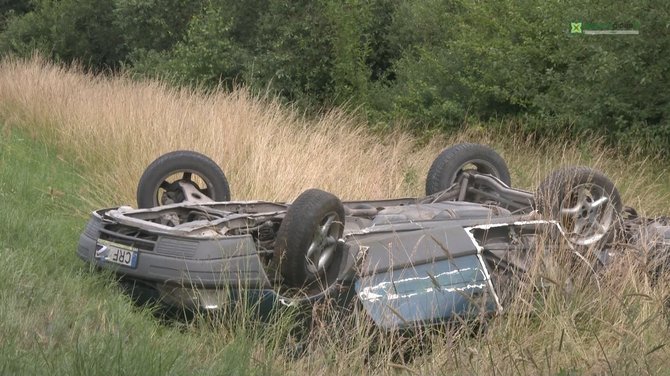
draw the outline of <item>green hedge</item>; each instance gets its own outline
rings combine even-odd
[[[167,77],[179,84],[210,86],[244,84],[260,92],[270,91],[311,111],[341,105],[357,108],[374,125],[408,124],[417,129],[457,129],[471,120],[500,125],[500,119],[514,119],[521,129],[539,134],[579,134],[589,132],[602,135],[615,144],[643,142],[652,151],[664,152],[670,140],[670,73],[670,10],[664,0],[639,0],[621,3],[599,0],[566,1],[512,0],[485,2],[470,0],[298,0],[289,2],[276,0],[239,2],[230,0],[36,0],[30,8],[9,5],[2,9],[4,24],[0,40],[0,52],[29,55],[35,48],[59,61],[79,60],[93,69],[116,69],[124,65],[136,74]],[[571,32],[571,23],[581,22],[584,28],[623,28],[638,30],[640,35],[591,35]]]

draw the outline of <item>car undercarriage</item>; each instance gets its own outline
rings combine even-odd
[[[161,303],[193,309],[216,310],[236,299],[230,296],[242,292],[259,300],[266,311],[278,306],[310,304],[329,298],[359,302],[377,326],[387,329],[417,327],[464,317],[504,312],[507,299],[514,293],[512,280],[521,278],[545,253],[566,252],[595,271],[608,265],[620,244],[648,251],[646,256],[656,264],[655,273],[664,266],[670,238],[669,220],[639,218],[632,208],[624,207],[613,183],[600,172],[584,167],[567,167],[550,174],[533,192],[511,187],[509,173],[503,159],[489,147],[475,144],[458,144],[442,151],[428,173],[425,196],[382,200],[342,201],[331,193],[316,189],[306,190],[291,203],[256,201],[232,201],[224,172],[210,159],[196,152],[178,151],[162,156],[149,166],[138,184],[138,210],[127,206],[95,211],[80,239],[78,256],[99,268],[114,270],[124,281],[151,291]]]

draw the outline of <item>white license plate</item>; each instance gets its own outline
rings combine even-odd
[[[116,243],[101,239],[97,240],[95,256],[98,259],[118,264],[132,268],[136,268],[137,262],[138,249],[127,245]]]

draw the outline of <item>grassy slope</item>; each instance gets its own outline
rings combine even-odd
[[[267,373],[263,364],[251,363],[250,350],[243,338],[219,337],[214,331],[181,329],[160,325],[147,311],[136,308],[119,291],[110,275],[90,273],[74,252],[79,234],[86,219],[83,213],[88,206],[79,196],[80,189],[88,184],[78,173],[76,167],[60,158],[53,150],[16,132],[5,130],[0,144],[0,272],[0,374],[132,375],[209,373],[220,374],[225,370],[246,373]],[[203,355],[208,355],[208,363],[200,362]]]
[[[100,79],[34,62],[0,63],[0,121],[8,125],[0,130],[0,271],[0,373],[118,374],[261,373],[359,373],[365,369],[385,373],[400,370],[424,373],[553,373],[570,370],[592,373],[608,372],[653,374],[668,368],[668,323],[660,308],[669,291],[665,284],[652,290],[634,256],[622,260],[598,286],[586,282],[569,295],[557,290],[541,298],[528,291],[508,307],[509,314],[490,323],[486,334],[472,337],[459,330],[428,337],[434,351],[398,367],[397,344],[382,342],[384,350],[365,357],[371,345],[381,346],[359,326],[321,323],[309,348],[309,356],[288,361],[284,348],[285,331],[280,325],[260,328],[241,319],[225,326],[185,325],[178,328],[159,324],[148,312],[134,308],[115,286],[112,276],[88,272],[73,253],[90,208],[132,202],[134,186],[143,167],[161,152],[178,148],[191,148],[205,152],[224,165],[236,198],[289,199],[311,185],[331,190],[346,198],[420,195],[427,166],[443,145],[464,140],[489,143],[499,149],[511,167],[514,184],[531,188],[551,169],[562,164],[594,165],[614,178],[626,201],[648,213],[670,213],[667,170],[660,161],[636,156],[622,156],[599,145],[596,139],[562,146],[548,141],[539,149],[529,147],[530,143],[510,135],[472,131],[447,139],[437,139],[420,149],[408,135],[397,134],[381,139],[364,131],[351,119],[334,113],[311,123],[283,109],[240,93],[205,96],[174,92],[154,83],[134,83],[121,79]]]

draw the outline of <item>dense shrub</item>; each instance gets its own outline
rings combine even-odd
[[[233,21],[229,14],[218,7],[213,7],[209,5],[202,12],[193,17],[185,33],[183,40],[175,44],[174,48],[163,53],[153,50],[149,54],[142,56],[135,63],[135,71],[140,73],[157,74],[168,77],[175,80],[179,83],[204,84],[216,85],[220,82],[230,82],[240,75],[246,61],[245,51],[231,40],[231,28]]]
[[[8,18],[20,16],[34,9],[34,4],[31,2],[23,0],[3,0],[0,4],[0,28],[3,28]]]
[[[667,63],[670,57],[670,10],[663,0],[640,0],[615,4],[602,0],[541,1],[537,0],[503,0],[492,2],[469,0],[344,0],[251,1],[204,0],[36,0],[32,8],[15,1],[1,9],[5,20],[0,40],[0,53],[30,54],[36,48],[61,61],[80,60],[96,69],[126,65],[136,73],[168,77],[179,83],[209,86],[243,84],[262,92],[267,90],[311,110],[346,104],[368,117],[372,124],[408,124],[419,130],[430,129],[450,130],[472,120],[498,125],[501,118],[517,119],[520,128],[539,134],[578,134],[589,132],[606,136],[611,142],[635,142],[641,140],[652,149],[662,151],[670,141],[670,75]],[[639,31],[640,35],[587,35],[570,33],[571,22],[628,24]]]
[[[136,53],[150,51],[163,51],[170,50],[177,42],[181,41],[193,17],[201,11],[204,0],[114,0],[114,23],[119,29],[122,34],[124,43],[129,51]]]
[[[90,67],[98,69],[114,68],[123,60],[127,52],[120,30],[113,25],[114,18],[113,14],[114,4],[112,0],[35,0],[35,10],[21,16],[10,18],[0,38],[0,51],[15,53],[21,55],[30,55],[36,49],[56,60],[67,62],[77,60]]]

